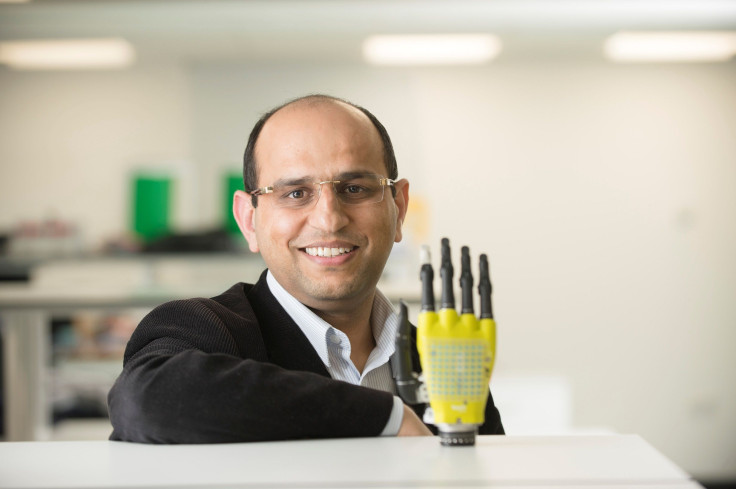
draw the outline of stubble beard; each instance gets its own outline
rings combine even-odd
[[[350,300],[358,298],[362,295],[373,292],[380,276],[377,278],[375,272],[363,269],[358,270],[350,276],[346,278],[341,276],[331,277],[329,268],[323,275],[325,280],[306,276],[302,273],[298,273],[295,277],[296,281],[300,286],[299,288],[305,293],[307,297],[315,301],[324,302],[330,302]]]

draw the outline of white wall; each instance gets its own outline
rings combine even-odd
[[[446,235],[492,254],[501,336],[500,371],[554,371],[572,378],[574,422],[583,425],[606,425],[623,432],[638,432],[694,473],[734,474],[736,467],[736,341],[736,177],[736,72],[733,67],[629,67],[603,66],[501,67],[473,77],[440,73],[417,84],[426,162],[434,171],[428,189],[432,196],[447,194],[452,205],[443,205],[441,198],[433,199],[433,236]],[[454,171],[440,170],[450,161]]]
[[[702,477],[736,477],[736,359],[736,253],[736,65],[615,66],[602,63],[499,63],[482,68],[434,69],[388,69],[335,65],[202,65],[108,75],[36,75],[0,74],[0,162],[0,226],[54,209],[85,224],[89,237],[99,237],[125,228],[125,171],[144,160],[191,159],[199,188],[185,191],[190,224],[216,222],[219,210],[219,179],[224,168],[237,168],[250,127],[263,111],[292,97],[315,91],[343,96],[368,107],[386,124],[395,142],[401,175],[410,179],[415,195],[428,206],[430,228],[423,237],[436,247],[441,236],[490,255],[500,333],[498,375],[551,374],[568,378],[573,392],[573,423],[577,426],[606,426],[621,432],[637,432],[694,475]]]
[[[122,233],[128,228],[129,210],[129,179],[132,171],[139,167],[159,166],[190,174],[190,101],[187,75],[180,66],[138,68],[130,71],[64,73],[54,74],[0,70],[0,229],[7,229],[21,220],[38,220],[53,216],[79,223],[85,242],[95,247],[105,238]],[[186,205],[180,205],[179,209],[186,223]]]

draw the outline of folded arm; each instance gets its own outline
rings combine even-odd
[[[262,345],[253,344],[252,349],[239,347],[214,306],[203,300],[172,302],[156,309],[141,322],[128,345],[123,371],[110,392],[108,400],[114,439],[150,443],[210,443],[315,438],[375,436],[381,433],[388,420],[394,402],[391,394],[334,380],[314,372],[287,370],[269,362]]]

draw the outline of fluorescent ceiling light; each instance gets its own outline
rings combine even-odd
[[[80,69],[110,69],[127,67],[134,61],[135,55],[133,47],[126,40],[114,38],[106,39],[77,39],[55,40],[36,40],[0,42],[0,63],[6,64],[13,69],[24,70],[57,70]]]
[[[425,65],[448,64],[478,64],[486,62],[497,56],[501,50],[501,42],[497,37],[489,34],[439,34],[437,35],[378,35],[367,38],[363,44],[363,55],[367,61],[374,64],[395,65]]]
[[[679,32],[671,31],[669,32],[623,32],[617,33],[607,39],[604,46],[605,55],[611,60],[625,62],[694,62],[727,61],[736,54],[736,31],[685,31]]]

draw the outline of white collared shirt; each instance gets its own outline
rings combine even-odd
[[[376,290],[370,321],[373,334],[377,345],[370,354],[362,373],[358,370],[350,359],[351,345],[347,335],[322,319],[286,291],[277,281],[269,270],[267,274],[267,284],[275,298],[303,332],[321,359],[332,378],[350,383],[388,392],[394,394],[394,406],[388,422],[381,435],[386,436],[397,435],[403,416],[403,403],[397,395],[389,359],[395,350],[395,335],[398,323],[398,317],[389,301],[380,291]]]

